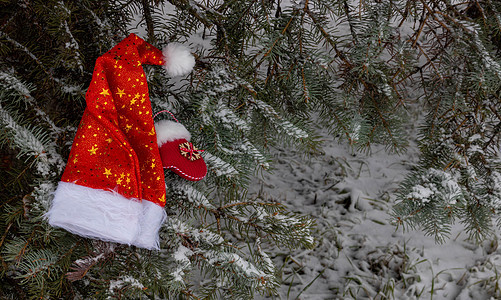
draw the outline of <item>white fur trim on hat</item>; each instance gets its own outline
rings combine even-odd
[[[144,200],[141,202],[142,206],[142,217],[139,222],[140,226],[140,230],[138,235],[132,244],[139,247],[149,249],[159,249],[159,237],[158,232],[161,227],[167,216],[164,208],[150,201]]]
[[[155,128],[157,137],[157,141],[158,147],[160,147],[167,142],[176,140],[181,139],[185,139],[189,141],[191,139],[191,135],[187,129],[180,123],[174,121],[168,120],[163,120],[155,123]]]
[[[166,216],[163,208],[147,200],[140,201],[134,198],[129,199],[111,190],[95,189],[68,182],[60,182],[55,192],[51,207],[46,216],[50,225],[62,228],[80,236],[142,247],[148,249],[158,249],[158,231]]]
[[[171,77],[180,76],[190,73],[195,65],[195,59],[188,48],[180,44],[176,43],[169,43],[163,50],[163,54],[165,62],[164,67],[168,73]]]

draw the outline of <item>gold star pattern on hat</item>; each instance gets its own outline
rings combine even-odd
[[[95,152],[99,149],[98,148],[94,146],[93,145],[91,149],[88,149],[88,150],[90,153],[90,155],[94,155],[98,154]]]
[[[112,175],[111,170],[112,169],[109,169],[105,168],[105,172],[102,174],[105,175],[108,179],[108,176]]]
[[[104,88],[102,88],[102,92],[98,94],[100,94],[104,96],[109,96],[110,94],[109,95],[109,90]]]
[[[119,95],[119,96],[121,99],[123,95],[127,93],[124,92],[125,89],[123,89],[117,88],[117,90],[116,94]]]

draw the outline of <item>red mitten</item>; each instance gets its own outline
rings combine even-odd
[[[167,120],[163,120],[155,123],[155,127],[157,136],[157,141],[162,162],[164,168],[170,169],[181,177],[191,181],[198,181],[204,178],[207,172],[207,168],[201,154],[204,151],[196,148],[190,141],[191,135],[187,129],[181,124],[178,122]]]

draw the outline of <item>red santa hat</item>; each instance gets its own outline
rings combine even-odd
[[[164,208],[166,199],[166,190],[161,158],[158,148],[146,78],[142,64],[163,65],[171,76],[186,74],[193,68],[195,61],[189,50],[178,44],[170,45],[162,52],[132,33],[112,49],[97,59],[91,83],[86,94],[87,105],[74,140],[66,168],[54,196],[51,208],[47,214],[49,223],[53,226],[63,228],[73,233],[86,237],[127,244],[149,249],[158,249],[158,232],[166,216]]]

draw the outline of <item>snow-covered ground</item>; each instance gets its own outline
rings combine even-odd
[[[317,228],[315,233],[316,247],[311,250],[298,249],[289,255],[288,249],[267,249],[279,267],[283,283],[277,296],[268,296],[275,299],[501,299],[501,292],[498,285],[500,276],[497,267],[501,272],[501,250],[497,250],[497,239],[478,246],[469,241],[461,225],[454,226],[450,239],[443,244],[437,244],[433,237],[428,237],[419,231],[403,231],[392,224],[390,213],[395,200],[394,192],[411,167],[417,160],[417,146],[412,142],[407,153],[399,156],[386,153],[383,147],[373,146],[370,154],[356,153],[348,145],[339,143],[325,131],[318,129],[324,140],[323,152],[306,158],[289,149],[275,149],[275,170],[271,173],[266,173],[253,184],[251,189],[255,194],[260,190],[270,197],[274,197],[294,211],[309,215],[316,220]]]

